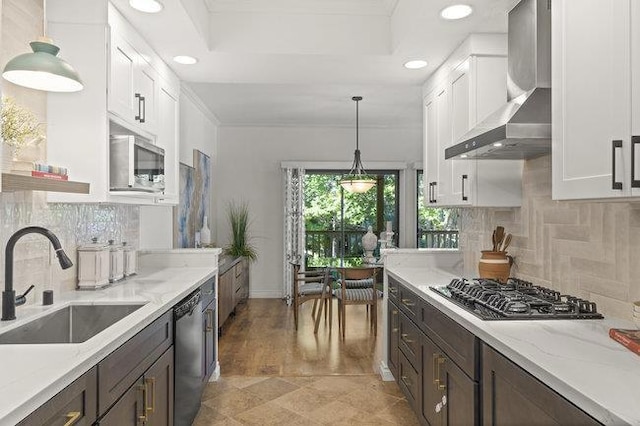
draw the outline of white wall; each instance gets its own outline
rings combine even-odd
[[[179,161],[193,167],[193,150],[197,149],[211,157],[212,169],[211,174],[216,168],[217,159],[218,123],[217,118],[194,96],[187,87],[183,86],[180,97],[180,136]],[[173,207],[159,206],[142,206],[140,210],[140,248],[173,248]],[[215,216],[216,208],[216,195],[218,191],[218,184],[215,177],[212,182],[210,205],[211,216]],[[209,227],[212,232],[212,241],[217,242],[214,217],[208,217]]]
[[[252,217],[252,234],[258,250],[258,262],[251,264],[251,297],[282,297],[283,199],[281,161],[337,162],[352,162],[355,145],[355,133],[353,128],[246,127],[219,127],[218,155],[220,159],[214,170],[217,203],[216,226],[219,236],[218,243],[223,245],[229,242],[229,228],[226,217],[226,207],[231,200],[248,201]],[[396,161],[412,163],[422,158],[422,129],[364,129],[360,128],[360,147],[365,170],[368,162],[381,161]],[[414,176],[415,170],[408,168],[407,173],[410,178],[404,180],[406,184],[401,191],[415,191]],[[414,208],[412,204],[404,209],[404,214],[414,215]],[[408,197],[413,203],[416,197]],[[401,224],[404,218],[401,210]]]

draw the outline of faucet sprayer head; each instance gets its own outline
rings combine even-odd
[[[67,269],[73,266],[73,262],[70,259],[66,254],[62,248],[60,248],[55,251],[62,269]]]

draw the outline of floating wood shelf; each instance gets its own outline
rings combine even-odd
[[[2,192],[27,191],[40,191],[59,192],[72,193],[89,194],[91,184],[83,182],[57,180],[23,175],[2,173]]]

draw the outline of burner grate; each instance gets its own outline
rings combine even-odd
[[[602,315],[598,313],[596,303],[569,295],[564,295],[555,290],[535,285],[531,282],[511,277],[504,285],[493,280],[480,278],[469,280],[461,278],[455,278],[447,286],[439,287],[429,287],[434,291],[447,298],[483,319],[487,320],[572,319],[603,319]]]

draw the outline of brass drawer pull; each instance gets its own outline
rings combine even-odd
[[[411,388],[413,385],[411,381],[409,381],[407,376],[401,376],[402,381],[404,382],[407,387]]]
[[[151,377],[153,378],[145,379],[145,388],[147,384],[151,384],[151,405],[150,407],[145,407],[146,412],[152,414],[153,414],[155,410],[156,388],[156,381],[155,377]],[[145,406],[146,406],[146,402],[145,401]]]
[[[147,389],[146,384],[142,385],[138,385],[137,389],[142,392],[142,402],[143,400],[142,414],[138,416],[138,424],[140,425],[144,425],[144,424],[147,420],[147,415],[146,417],[147,409]]]
[[[398,290],[397,287],[391,287],[390,285],[389,290],[389,292],[393,294],[397,294]]]
[[[412,307],[415,306],[415,303],[410,300],[412,299],[402,299],[401,301],[404,305],[408,307]]]
[[[81,416],[81,412],[75,411],[71,411],[73,412],[68,412],[65,416],[66,421],[63,426],[71,426],[75,424],[80,418]]]
[[[405,333],[402,333],[401,336],[402,340],[406,343],[413,343],[416,341],[411,339],[406,338],[409,337],[409,334]]]

